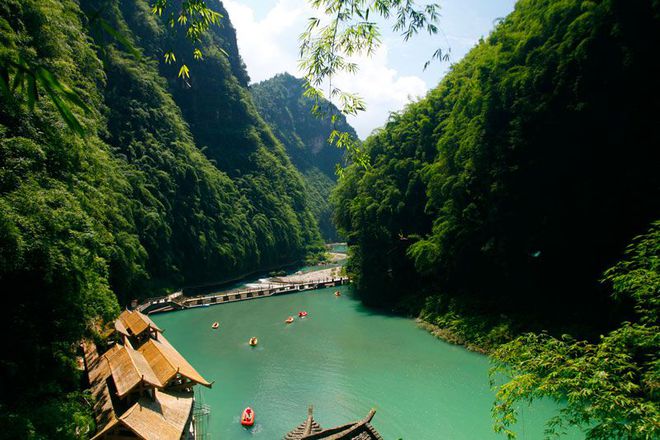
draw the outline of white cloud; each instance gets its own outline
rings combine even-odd
[[[225,0],[224,4],[236,29],[240,52],[245,62],[252,81],[258,82],[285,71],[300,77],[298,66],[298,36],[303,32],[308,17],[318,16],[318,12],[310,8],[307,3],[299,0],[278,0],[272,8],[261,18],[257,18],[254,8],[238,0]],[[357,59],[360,69],[356,75],[341,75],[332,82],[344,91],[356,93],[365,99],[367,106],[367,111],[349,119],[361,138],[365,138],[372,130],[384,124],[390,112],[402,109],[410,100],[425,94],[428,88],[425,82],[417,76],[401,76],[388,60],[388,47],[384,43],[371,58],[364,57]]]
[[[361,138],[365,138],[374,129],[383,125],[391,112],[399,111],[408,103],[425,94],[428,88],[424,80],[414,75],[404,76],[400,75],[397,70],[389,66],[387,46],[383,44],[371,58],[363,57],[357,60],[361,70],[355,75],[343,74],[334,81],[342,90],[356,93],[366,100],[367,110],[355,117],[350,117],[349,121],[357,131]]]
[[[241,55],[247,66],[248,72],[253,82],[258,82],[269,78],[278,73],[286,71],[293,74],[298,74],[297,63],[297,37],[301,33],[306,19],[312,12],[305,3],[298,0],[279,0],[273,8],[261,19],[257,19],[253,8],[244,3],[234,0],[224,0],[224,4],[229,14],[231,22],[236,29],[239,48]]]

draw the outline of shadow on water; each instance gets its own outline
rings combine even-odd
[[[413,318],[409,315],[390,307],[378,307],[371,305],[365,305],[357,294],[353,292],[352,288],[349,285],[341,287],[342,296],[348,297],[356,302],[355,309],[356,312],[362,315],[371,316],[379,316],[389,318],[400,318],[411,319]]]

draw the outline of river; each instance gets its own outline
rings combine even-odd
[[[315,418],[325,429],[364,417],[373,406],[377,411],[372,423],[386,439],[426,440],[501,439],[505,437],[493,433],[490,409],[494,398],[488,382],[489,361],[486,357],[440,341],[415,325],[413,320],[379,313],[366,308],[350,296],[350,286],[340,288],[342,296],[334,297],[332,288],[152,316],[170,341],[208,380],[215,381],[212,389],[197,387],[196,391],[203,402],[211,406],[209,438],[231,440],[244,438],[279,439],[306,419],[308,404],[314,404]],[[517,430],[520,439],[541,439],[544,420],[556,414],[557,406],[551,402],[537,402],[532,406],[523,410]],[[239,415],[246,406],[254,407],[257,421],[252,429],[244,429],[239,423]],[[288,325],[283,320],[305,309],[309,316]],[[259,337],[259,345],[253,348],[246,343],[251,336]],[[214,321],[221,322],[218,331],[209,328]]]

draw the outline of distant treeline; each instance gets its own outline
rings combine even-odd
[[[275,135],[283,144],[293,163],[303,175],[310,200],[310,207],[318,221],[322,236],[327,241],[340,241],[336,229],[332,221],[331,207],[329,202],[330,194],[336,183],[336,165],[344,165],[344,151],[329,143],[329,138],[333,129],[350,134],[354,139],[358,139],[356,132],[346,121],[345,116],[331,103],[323,99],[318,101],[304,96],[304,80],[293,77],[289,73],[284,73],[250,87],[260,113],[272,128]],[[311,110],[318,105],[319,115],[314,115]]]

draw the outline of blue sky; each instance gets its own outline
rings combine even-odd
[[[363,140],[374,129],[383,125],[391,112],[400,110],[409,102],[425,95],[428,90],[436,86],[449,68],[449,63],[434,61],[425,72],[423,66],[437,48],[451,49],[452,62],[458,61],[472,47],[492,30],[496,19],[503,17],[513,10],[515,0],[436,0],[441,8],[439,25],[441,32],[435,36],[419,35],[405,43],[399,35],[388,30],[386,22],[382,22],[383,42],[378,52],[373,57],[358,59],[361,69],[356,75],[343,75],[332,80],[344,90],[359,93],[367,102],[367,111],[348,119]],[[237,33],[239,48],[253,82],[258,82],[285,71],[300,77],[297,67],[298,53],[298,37],[303,31],[308,17],[321,16],[319,12],[310,7],[305,0],[223,0]],[[418,0],[419,5],[427,2]]]

